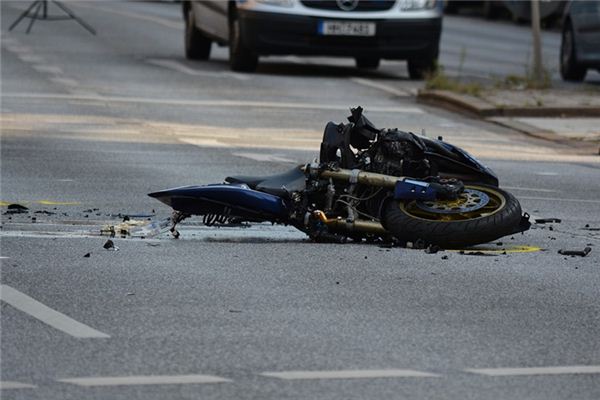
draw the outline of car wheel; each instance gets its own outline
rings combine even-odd
[[[248,72],[253,72],[256,70],[258,63],[258,56],[251,51],[251,50],[244,46],[241,36],[240,23],[239,18],[235,17],[230,21],[229,28],[229,45],[230,67],[233,71]]]
[[[374,57],[357,57],[355,61],[356,61],[356,65],[358,68],[365,69],[377,69],[379,66],[380,62],[380,58]]]
[[[208,38],[196,27],[194,13],[191,8],[187,13],[185,21],[185,52],[186,58],[193,60],[206,60],[209,58],[211,49],[212,41]]]
[[[576,55],[576,47],[572,25],[568,22],[563,29],[560,53],[560,72],[563,80],[580,82],[584,80],[587,70],[587,69],[577,64]]]
[[[428,75],[434,73],[437,67],[437,58],[432,58],[424,60],[423,59],[413,60],[408,60],[408,70],[410,79],[415,80],[420,80],[424,79]]]

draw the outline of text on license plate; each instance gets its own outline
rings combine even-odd
[[[362,22],[332,21],[319,21],[318,32],[321,35],[329,35],[352,36],[375,36],[376,26],[375,22]]]

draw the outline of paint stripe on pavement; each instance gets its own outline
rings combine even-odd
[[[152,375],[148,376],[131,376],[109,377],[90,377],[72,378],[58,379],[59,382],[68,383],[86,387],[97,386],[113,386],[136,385],[156,385],[179,384],[195,384],[218,383],[231,382],[231,380],[216,376],[206,375]]]
[[[600,373],[600,366],[557,366],[553,367],[540,367],[518,368],[496,368],[474,369],[466,369],[465,371],[477,374],[489,376],[516,376],[539,375],[551,375],[574,374],[596,374]]]
[[[21,389],[36,388],[37,386],[35,385],[24,383],[12,381],[0,381],[0,388],[1,390],[10,389]]]
[[[238,108],[242,107],[255,108],[297,109],[348,111],[349,107],[344,104],[318,103],[252,101],[232,100],[194,100],[159,98],[135,97],[110,96],[94,95],[55,94],[35,93],[3,93],[3,97],[8,98],[33,99],[62,100],[67,100],[102,101],[110,103],[127,103],[150,104],[180,106],[207,107],[227,107]],[[367,111],[373,113],[377,112],[394,113],[424,114],[424,110],[418,107],[384,106],[370,106]]]
[[[32,298],[9,286],[4,284],[0,286],[0,299],[17,309],[28,314],[54,328],[64,332],[74,337],[81,338],[109,338],[109,335],[94,329],[67,316],[55,310],[48,307]]]
[[[300,380],[323,379],[352,379],[375,378],[414,377],[415,378],[438,377],[439,375],[414,370],[398,369],[385,369],[381,370],[344,370],[322,371],[294,371],[272,372],[264,372],[259,375],[287,380]]]

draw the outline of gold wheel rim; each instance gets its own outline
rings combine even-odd
[[[506,204],[506,199],[504,195],[493,189],[486,187],[466,185],[465,188],[484,192],[489,197],[489,201],[486,205],[479,209],[471,212],[448,214],[430,212],[422,209],[417,206],[417,202],[414,200],[407,202],[399,202],[398,205],[402,212],[414,218],[434,222],[457,222],[469,220],[474,220],[491,216],[503,209]],[[459,200],[441,201],[436,201],[443,208],[455,206],[462,204],[460,198]]]

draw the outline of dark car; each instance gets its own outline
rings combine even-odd
[[[598,69],[600,72],[600,1],[571,1],[566,7],[564,16],[560,57],[560,70],[563,80],[572,81],[583,81],[586,75],[588,69]]]

